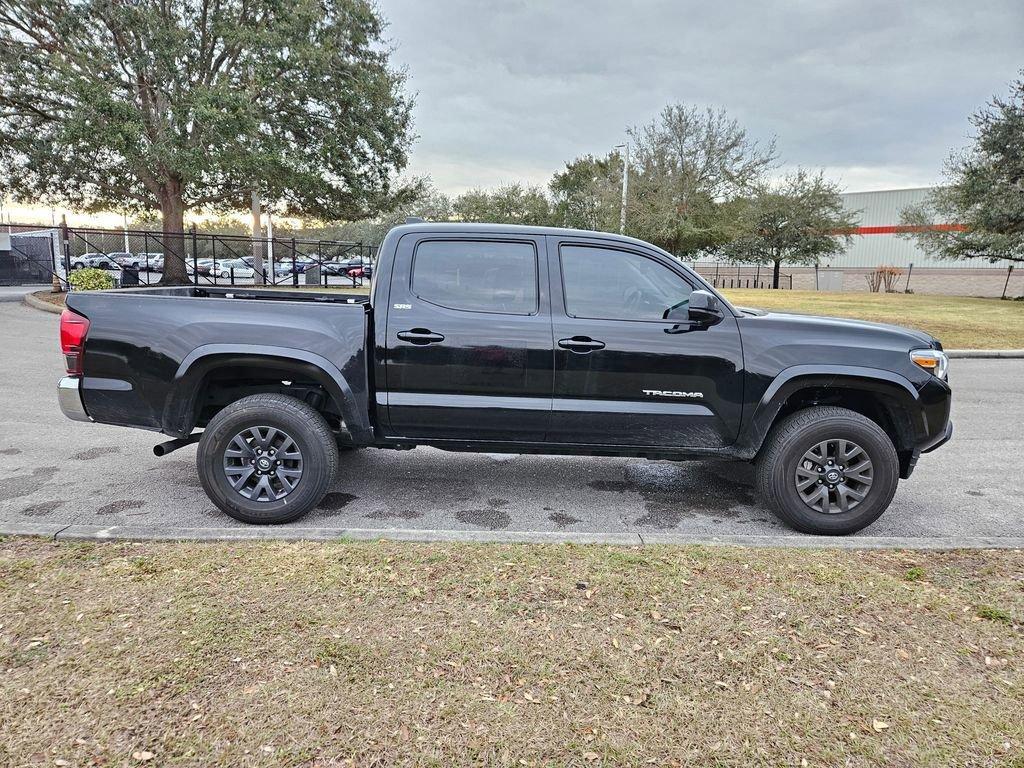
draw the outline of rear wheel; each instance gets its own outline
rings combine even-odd
[[[801,532],[828,535],[852,534],[872,523],[888,508],[897,487],[899,473],[898,458],[891,439],[876,423],[858,413],[839,407],[817,406],[796,412],[779,422],[768,436],[757,460],[757,483],[763,499],[782,520]]]
[[[315,507],[330,488],[337,470],[338,454],[335,436],[323,416],[309,405],[293,397],[274,393],[247,396],[224,408],[210,421],[199,444],[196,461],[200,480],[208,496],[222,511],[243,522],[259,524],[285,523],[297,519]]]

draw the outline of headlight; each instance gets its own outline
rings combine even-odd
[[[920,350],[911,350],[910,355],[913,362],[942,380],[946,380],[948,372],[948,358],[944,352],[931,349],[924,349]]]

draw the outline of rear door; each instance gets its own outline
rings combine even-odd
[[[686,448],[715,448],[732,444],[738,435],[742,408],[742,353],[736,320],[727,309],[721,321],[706,328],[664,319],[669,309],[687,306],[690,292],[699,285],[681,266],[657,251],[598,240],[549,237],[555,370],[552,422],[548,438],[550,442]]]
[[[414,438],[538,442],[544,439],[550,417],[552,382],[552,343],[544,237],[422,233],[403,236],[397,248],[387,314],[385,389],[381,396],[387,406],[389,436]]]

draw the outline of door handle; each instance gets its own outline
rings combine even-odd
[[[410,330],[398,332],[397,337],[398,339],[409,342],[415,345],[426,345],[443,341],[445,337],[440,334],[431,332],[427,329],[419,328],[415,328]]]
[[[575,353],[583,354],[602,349],[606,346],[604,342],[596,340],[583,336],[578,336],[570,338],[562,339],[557,342],[559,347],[570,350]]]

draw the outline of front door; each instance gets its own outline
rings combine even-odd
[[[607,242],[548,237],[552,289],[552,316],[555,366],[552,422],[548,438],[550,442],[711,449],[730,445],[737,438],[742,410],[742,354],[737,322],[724,306],[725,316],[716,324],[704,327],[666,319],[671,309],[677,318],[697,283],[683,267],[664,255],[640,247],[609,247]]]
[[[408,438],[542,442],[550,418],[552,378],[552,344],[548,294],[547,262],[544,238],[498,236],[409,234],[399,242],[394,269],[387,310],[386,359],[383,399],[388,412],[387,435]]]

